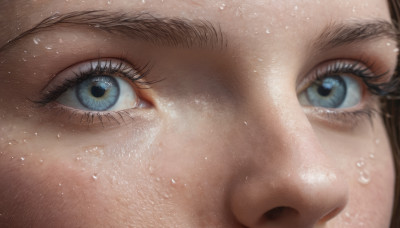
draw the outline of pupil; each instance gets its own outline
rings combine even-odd
[[[106,89],[100,86],[96,85],[97,86],[92,86],[91,88],[91,92],[93,96],[97,98],[101,97],[105,94],[106,90]]]
[[[334,85],[330,82],[324,81],[318,88],[318,92],[320,95],[325,97],[330,95],[331,91],[332,93],[333,87]]]

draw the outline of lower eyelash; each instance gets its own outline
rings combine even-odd
[[[117,126],[131,122],[136,119],[129,110],[125,110],[105,112],[88,111],[69,108],[59,104],[52,104],[47,106],[48,112],[53,115],[62,120],[66,120],[68,124],[74,126],[77,124],[83,126],[90,127],[94,127],[99,126],[103,128]]]
[[[376,115],[380,114],[380,110],[373,107],[368,106],[361,109],[353,111],[347,111],[335,110],[317,107],[312,107],[307,109],[306,113],[310,111],[310,116],[317,119],[320,119],[325,122],[329,119],[329,124],[340,127],[340,129],[353,128],[365,121],[368,121],[372,127],[373,123],[373,119]],[[314,114],[317,113],[317,115]]]

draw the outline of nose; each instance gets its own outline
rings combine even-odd
[[[337,215],[347,204],[348,193],[347,184],[343,174],[337,167],[332,156],[323,150],[315,133],[307,118],[301,110],[302,115],[294,115],[290,117],[293,124],[289,124],[283,114],[272,120],[265,120],[264,125],[269,127],[260,128],[259,133],[263,135],[263,140],[256,143],[253,139],[249,158],[250,162],[241,169],[245,180],[237,184],[231,194],[231,199],[230,203],[233,214],[240,223],[247,227],[288,227],[293,228],[312,227],[325,224],[329,220]]]

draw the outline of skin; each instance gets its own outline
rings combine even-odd
[[[159,0],[133,1],[115,0],[110,2],[90,0],[82,1],[27,1],[17,0],[0,2],[0,45],[56,12],[64,13],[76,10],[102,9],[121,12],[144,11],[167,17],[203,19],[220,26],[229,45],[224,53],[166,47],[159,48],[115,34],[106,33],[83,27],[65,27],[26,37],[4,51],[0,57],[0,225],[6,227],[22,227],[28,225],[35,227],[329,227],[388,227],[390,222],[394,187],[394,168],[389,142],[379,115],[373,115],[371,122],[365,117],[353,117],[344,121],[337,115],[326,116],[298,103],[299,84],[306,83],[310,71],[324,62],[337,59],[353,59],[363,61],[365,56],[375,63],[373,70],[385,69],[393,73],[396,63],[395,43],[386,38],[354,43],[321,51],[310,49],[312,42],[327,25],[352,20],[379,19],[390,21],[388,5],[384,0],[323,1],[255,1],[249,0],[217,2],[208,0],[200,1]],[[157,62],[148,76],[149,80],[166,79],[151,86],[149,90],[135,89],[141,98],[150,104],[145,108],[128,109],[132,118],[125,118],[126,122],[119,125],[112,121],[88,123],[80,123],[80,118],[69,118],[71,111],[57,108],[54,103],[37,107],[26,98],[37,99],[41,91],[56,74],[77,63],[99,58],[116,58],[122,55],[132,63],[144,63],[149,57]],[[365,93],[361,102],[378,107],[377,99]],[[368,172],[367,183],[359,183],[360,171]],[[37,46],[33,38],[41,38]]]

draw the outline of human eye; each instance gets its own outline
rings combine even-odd
[[[357,123],[365,117],[371,118],[377,109],[373,105],[373,99],[380,96],[384,96],[391,92],[397,84],[389,81],[388,70],[381,74],[376,74],[372,71],[372,67],[359,61],[347,60],[340,60],[338,61],[331,61],[323,64],[315,69],[311,74],[298,96],[299,102],[303,106],[311,109],[324,118],[335,123],[349,126]]]
[[[143,109],[152,106],[149,102],[144,99],[139,90],[147,87],[148,83],[144,81],[144,78],[149,71],[148,66],[140,68],[132,65],[121,59],[97,59],[76,64],[68,68],[57,74],[44,90],[41,98],[34,102],[44,105],[53,105],[53,108],[57,108],[64,112],[70,113],[74,117],[79,117],[81,124],[85,119],[89,125],[99,121],[104,127],[104,120],[106,119],[118,122],[117,117],[123,119],[122,115],[130,114],[125,110],[134,109]]]

